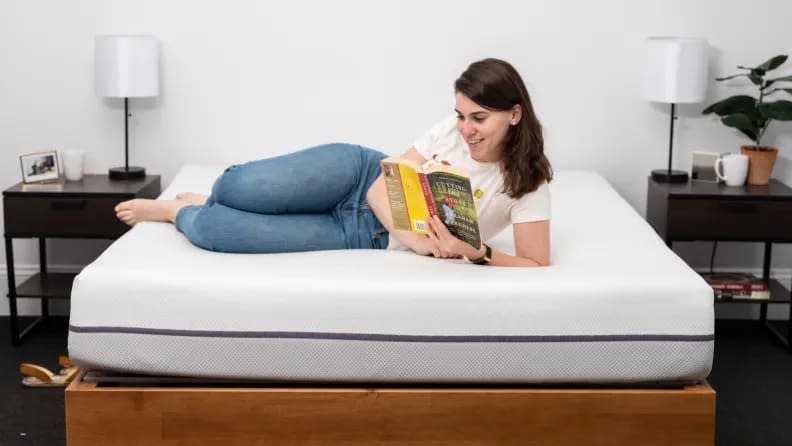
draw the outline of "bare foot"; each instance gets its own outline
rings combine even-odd
[[[117,218],[131,226],[143,221],[174,222],[176,215],[181,208],[190,204],[186,201],[174,200],[132,199],[118,204],[115,208]]]
[[[202,194],[191,192],[181,192],[176,195],[176,199],[182,201],[186,202],[192,205],[204,205],[209,197]]]

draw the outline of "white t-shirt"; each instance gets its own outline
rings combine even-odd
[[[486,241],[496,235],[510,224],[548,220],[550,219],[551,203],[548,185],[545,181],[535,191],[525,194],[518,199],[511,198],[503,192],[503,177],[498,162],[483,163],[471,159],[468,145],[456,127],[456,116],[451,116],[436,124],[424,135],[415,141],[413,146],[424,158],[438,162],[447,161],[450,165],[462,168],[469,172],[472,190],[481,192],[480,197],[475,199],[475,206],[482,240]],[[395,237],[390,236],[388,249],[405,250],[409,249]]]

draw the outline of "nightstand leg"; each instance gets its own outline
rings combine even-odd
[[[12,238],[5,236],[5,243],[8,292],[10,319],[11,343],[13,347],[20,343],[19,328],[19,323],[17,309],[15,276],[14,267],[13,249]]]
[[[788,349],[792,351],[792,322],[792,306],[790,309],[790,313],[786,330],[777,327],[777,325],[772,324],[767,321],[767,304],[762,302],[760,312],[760,319],[763,326]],[[763,269],[762,278],[766,283],[769,283],[770,277],[772,246],[772,242],[765,242]],[[789,294],[792,296],[792,289]]]
[[[787,322],[787,348],[792,351],[792,303],[790,306],[790,310]],[[792,288],[790,291],[790,297],[792,297]]]
[[[772,242],[765,242],[764,251],[763,270],[762,275],[762,279],[765,283],[769,283],[770,275],[771,260],[772,250]],[[760,303],[760,321],[764,324],[767,319],[767,303]]]
[[[40,271],[42,275],[46,275],[47,271],[46,244],[46,239],[40,236],[39,241],[39,249]],[[41,301],[41,316],[45,319],[49,316],[48,299],[42,298]]]

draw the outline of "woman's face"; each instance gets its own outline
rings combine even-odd
[[[489,110],[479,105],[461,93],[456,93],[457,129],[464,138],[470,150],[471,157],[478,162],[494,162],[500,160],[503,144],[510,126],[519,122],[521,113],[519,105],[508,111],[497,111]]]

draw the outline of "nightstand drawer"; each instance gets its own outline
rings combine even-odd
[[[719,199],[672,199],[668,203],[668,230],[675,240],[727,240],[788,241],[792,240],[792,201],[768,200],[738,200],[725,198]]]
[[[27,236],[70,237],[115,238],[126,232],[130,228],[116,218],[114,208],[124,198],[92,197],[8,197],[4,198],[4,227],[6,236]]]

